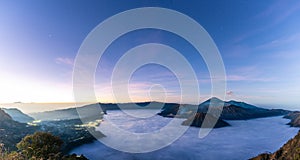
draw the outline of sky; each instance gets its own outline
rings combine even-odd
[[[223,1],[194,1],[166,0],[162,1],[152,0],[115,1],[109,0],[94,1],[74,0],[47,0],[43,1],[35,0],[26,1],[16,0],[0,0],[0,103],[20,102],[73,102],[72,81],[72,75],[75,58],[83,41],[96,26],[108,18],[118,13],[131,9],[142,7],[160,7],[175,10],[189,16],[201,25],[209,34],[218,48],[224,63],[227,78],[226,99],[233,99],[254,104],[277,105],[298,107],[300,100],[300,67],[299,63],[300,57],[300,2],[295,0],[283,1],[268,0],[262,1],[239,1],[235,0]],[[191,65],[197,76],[201,96],[197,97],[188,94],[183,96],[189,97],[182,103],[195,103],[195,99],[205,100],[211,96],[211,79],[206,65],[196,49],[187,41],[178,35],[158,29],[143,29],[134,31],[121,36],[112,43],[105,51],[99,62],[95,76],[95,94],[100,102],[126,102],[126,100],[113,100],[110,83],[112,72],[117,62],[128,50],[139,45],[150,43],[159,43],[173,47],[183,55]],[[173,102],[178,102],[181,96],[180,88],[176,75],[168,68],[155,64],[148,64],[137,69],[129,81],[129,93],[132,101],[147,101],[151,100]],[[155,54],[156,50],[146,50],[144,54]]]

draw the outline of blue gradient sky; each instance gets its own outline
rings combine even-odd
[[[0,102],[12,102],[16,101],[31,102],[68,102],[73,101],[72,90],[72,69],[74,60],[81,43],[91,30],[108,17],[123,11],[139,7],[161,7],[173,9],[183,13],[194,19],[204,27],[214,40],[219,49],[224,62],[227,76],[227,99],[234,99],[256,104],[261,104],[297,106],[300,101],[300,22],[300,1],[273,1],[269,0],[263,1],[191,1],[187,2],[172,0],[157,1],[153,0],[139,0],[127,2],[112,1],[108,0],[97,1],[59,0],[33,1],[1,0],[0,5],[0,69],[1,76],[0,83]],[[148,29],[131,32],[119,38],[109,47],[100,61],[96,75],[96,93],[101,102],[111,102],[111,89],[108,85],[112,69],[120,56],[129,49],[138,45],[152,42],[165,44],[174,47],[186,57],[196,71],[200,86],[201,100],[210,97],[210,78],[205,64],[194,48],[187,42],[176,35],[163,31],[152,29]],[[167,100],[177,102],[178,96],[180,96],[178,83],[172,72],[158,65],[148,65],[137,70],[131,80],[130,91],[134,101],[150,100],[148,94],[149,88],[154,84],[161,84],[166,90],[169,97]],[[152,92],[161,95],[160,90]],[[156,100],[160,100],[158,96]]]

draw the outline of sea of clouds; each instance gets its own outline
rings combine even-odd
[[[129,160],[134,160],[138,159],[145,160],[151,160],[155,159],[168,160],[174,159],[207,160],[223,159],[234,160],[248,159],[264,152],[273,152],[277,150],[290,139],[294,137],[300,129],[291,127],[285,124],[290,121],[279,116],[277,117],[272,117],[247,120],[226,121],[232,125],[229,127],[214,129],[203,139],[198,138],[199,128],[190,127],[178,140],[166,147],[152,152],[144,153],[128,153],[119,151],[106,146],[99,141],[89,144],[85,144],[73,150],[72,153],[83,154],[91,160],[97,160],[101,159],[110,160],[118,160],[122,159]],[[126,113],[119,111],[109,111],[105,117],[103,123],[110,121],[115,125],[130,132],[141,133],[149,133],[157,131],[169,123],[172,119],[154,115],[159,111],[139,110],[131,110]],[[109,135],[104,139],[114,141],[117,138]],[[151,117],[149,118],[135,118],[129,115],[138,115],[141,117]],[[180,123],[185,119],[176,119],[180,128]],[[119,141],[119,143],[131,143],[127,141]],[[149,144],[153,143],[153,139],[149,139]],[[126,138],[118,134],[118,138]]]

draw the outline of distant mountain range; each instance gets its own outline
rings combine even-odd
[[[227,126],[225,120],[244,120],[256,118],[275,116],[284,115],[291,113],[291,111],[280,109],[269,109],[261,108],[244,102],[232,101],[223,101],[215,97],[209,99],[198,105],[183,104],[171,103],[151,102],[151,107],[151,109],[161,109],[161,111],[158,115],[165,117],[169,117],[186,118],[188,121],[182,124],[186,124],[198,113],[203,113],[205,114],[198,114],[196,120],[195,118],[192,126],[197,126],[201,125],[203,115],[206,115],[211,117],[217,117],[216,115],[212,115],[208,114],[208,110],[210,105],[212,111],[220,112],[220,116],[218,122],[223,123],[219,126]],[[107,103],[106,104],[102,103],[91,104],[76,108],[72,108],[50,111],[35,113],[30,114],[30,116],[37,120],[48,121],[59,120],[63,120],[78,119],[79,117],[78,110],[80,113],[80,118],[90,121],[102,118],[103,114],[105,114],[110,110],[131,109],[150,109],[147,106],[150,102],[144,102],[140,103],[135,103],[135,105],[132,103],[123,103],[119,104]],[[137,105],[141,108],[136,108]]]
[[[81,107],[75,108],[70,108],[57,110],[34,113],[32,113],[28,114],[35,119],[37,120],[48,121],[67,120],[83,118],[98,119],[103,118],[98,116],[102,114],[98,104],[89,104],[91,105],[86,105]],[[85,114],[81,114],[82,117],[79,117],[77,110],[79,110]]]
[[[112,103],[100,103],[85,105],[81,107],[64,109],[42,112],[28,114],[32,117],[37,120],[47,121],[56,120],[63,120],[78,119],[78,118],[84,119],[88,121],[90,121],[102,118],[103,114],[106,114],[108,110],[120,110],[120,106],[123,109],[137,109],[136,106],[137,105],[138,106],[145,109],[145,106],[151,102],[143,102],[141,103],[136,103],[136,105],[134,105],[131,103],[114,104]],[[154,102],[153,108],[150,109],[159,109],[162,105],[162,103],[156,102]],[[78,110],[80,113],[80,117],[79,117]]]
[[[210,119],[218,119],[215,127],[219,127],[230,126],[225,120],[244,120],[256,118],[275,116],[284,115],[288,116],[289,113],[291,116],[297,114],[297,117],[300,117],[300,112],[294,113],[290,111],[281,109],[269,109],[261,108],[244,102],[232,101],[223,101],[215,97],[209,99],[198,105],[183,104],[171,103],[151,102],[151,107],[152,108],[146,107],[150,102],[145,102],[137,103],[136,102],[134,106],[133,103],[123,103],[119,104],[107,103],[101,103],[91,104],[76,108],[70,108],[51,111],[42,112],[34,113],[27,115],[23,113],[17,109],[4,109],[4,111],[10,115],[10,117],[16,121],[24,123],[30,122],[34,120],[49,121],[68,120],[77,119],[81,118],[87,121],[93,121],[98,119],[102,119],[103,115],[107,113],[107,111],[112,110],[129,109],[161,109],[161,112],[157,114],[164,117],[170,117],[185,118],[186,120],[183,125],[191,124],[192,126],[199,127],[201,126],[205,116],[210,117]],[[300,119],[291,118],[290,126],[300,126]],[[220,113],[220,118],[215,118],[219,116],[213,114],[209,114],[208,112],[209,106],[212,112]],[[79,118],[78,110],[81,113]],[[137,105],[140,108],[136,108]]]

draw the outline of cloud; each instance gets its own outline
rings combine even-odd
[[[55,59],[55,62],[58,64],[63,64],[71,66],[73,66],[74,62],[74,60],[70,58],[64,57],[59,57]]]
[[[268,76],[267,77],[264,73],[264,69],[255,65],[251,66],[248,66],[240,67],[230,70],[226,77],[227,81],[240,81],[257,82],[266,82],[275,81],[276,79],[276,78]]]
[[[298,49],[299,44],[300,40],[300,33],[295,33],[297,34],[292,34],[285,36],[280,37],[272,40],[256,47],[258,49],[274,49],[276,47],[284,47],[286,48],[284,49],[289,51],[294,49],[294,48]],[[287,47],[285,46],[296,46],[294,47]]]
[[[286,3],[282,1],[278,1],[270,5],[268,5],[268,7],[266,9],[254,16],[251,20],[256,21],[254,20],[266,19],[270,19],[273,17],[271,16],[276,16],[276,18],[274,18],[274,22],[272,23],[276,24],[281,22],[295,12],[300,9],[300,3]]]
[[[99,83],[95,84],[95,94],[99,101],[104,102],[121,102],[119,103],[134,101],[132,102],[145,101],[150,101],[154,100],[159,101],[165,102],[163,101],[170,102],[178,102],[181,100],[181,96],[185,96],[189,97],[184,99],[187,101],[184,103],[190,103],[186,99],[195,99],[194,95],[187,92],[186,91],[186,95],[182,95],[180,88],[173,87],[172,85],[163,83],[161,84],[154,83],[141,81],[137,82],[133,82],[129,83],[124,81],[119,81],[121,82],[115,82],[113,88],[110,83]],[[115,95],[118,94],[119,99],[115,99],[114,96]],[[157,85],[161,85],[162,88],[156,88]],[[128,94],[130,99],[126,96]]]
[[[262,82],[267,82],[274,81],[275,79],[271,77],[254,77],[250,76],[234,75],[228,75],[227,77],[227,81],[247,81]]]
[[[228,75],[226,80],[229,81],[246,81],[248,78],[246,76],[234,75]]]
[[[267,31],[277,25],[284,22],[287,19],[292,15],[298,11],[299,11],[300,7],[300,2],[296,3],[297,4],[290,3],[286,3],[282,1],[277,1],[279,2],[274,3],[264,10],[248,20],[253,22],[258,21],[264,21],[267,23],[264,25],[262,25],[253,29],[249,31],[247,31],[237,37],[233,40],[234,44],[237,44],[253,36],[257,35],[262,32]]]
[[[234,95],[234,92],[232,91],[228,91],[227,90],[226,95],[230,96]]]

